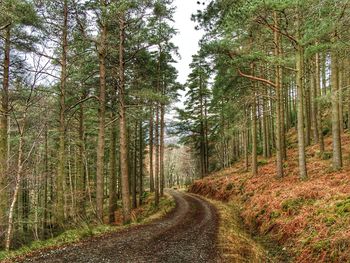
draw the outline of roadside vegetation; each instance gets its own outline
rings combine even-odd
[[[62,247],[85,241],[89,239],[115,233],[121,230],[137,225],[146,224],[156,220],[160,219],[175,208],[175,200],[170,195],[166,194],[160,200],[158,208],[154,204],[154,194],[149,194],[148,191],[145,195],[145,201],[143,205],[136,209],[132,210],[132,220],[130,224],[125,225],[123,224],[121,215],[119,216],[119,210],[117,210],[116,217],[121,219],[120,221],[113,224],[108,224],[82,225],[78,228],[67,230],[55,237],[45,240],[40,240],[34,241],[29,244],[8,252],[2,251],[0,253],[0,262],[11,262],[11,259],[30,255],[31,254],[37,254],[44,251],[59,247]]]
[[[295,147],[288,148],[288,159],[285,163],[286,176],[282,179],[276,178],[275,157],[267,159],[260,159],[259,176],[252,177],[250,173],[244,171],[244,162],[238,162],[230,168],[214,173],[205,179],[196,181],[189,189],[190,192],[203,195],[207,197],[225,202],[229,206],[238,206],[242,222],[252,234],[265,240],[272,240],[277,246],[275,253],[289,253],[291,262],[348,262],[350,258],[350,173],[350,136],[346,134],[342,138],[344,156],[347,156],[342,171],[334,171],[330,169],[331,159],[327,158],[321,159],[316,145],[307,148],[309,180],[301,181],[298,176],[297,151]],[[331,137],[325,137],[325,151],[331,151]],[[290,133],[287,140],[293,145],[295,144],[295,134]]]

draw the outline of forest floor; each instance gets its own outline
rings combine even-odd
[[[37,252],[27,257],[17,259],[11,262],[80,262],[84,263],[93,262],[201,262],[222,262],[217,247],[217,235],[219,220],[216,208],[211,204],[199,197],[192,195],[171,190],[168,191],[176,201],[176,207],[162,218],[151,222],[147,224],[130,227],[116,232],[88,239],[75,244],[44,251]]]
[[[298,165],[297,142],[295,132],[291,132],[288,137],[288,159],[284,164],[285,176],[281,179],[276,178],[275,157],[268,159],[259,159],[259,175],[253,178],[249,172],[244,172],[244,165],[241,161],[227,169],[217,172],[202,180],[198,180],[190,187],[189,191],[213,199],[222,201],[229,206],[236,206],[239,212],[244,225],[254,235],[273,242],[277,246],[268,246],[270,254],[282,257],[276,262],[350,262],[350,138],[349,134],[342,135],[342,145],[344,161],[344,168],[339,171],[332,171],[332,141],[330,137],[325,138],[326,152],[321,155],[318,150],[318,146],[314,145],[307,148],[308,173],[309,179],[304,181],[300,180],[298,174]],[[285,257],[286,253],[289,257]]]

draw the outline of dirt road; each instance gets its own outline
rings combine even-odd
[[[33,258],[28,258],[18,262],[43,262],[48,263],[52,262],[83,263],[94,262],[98,263],[111,262],[111,263],[118,262],[124,263],[129,262],[177,262],[186,263],[184,262],[199,263],[220,262],[216,244],[217,239],[218,221],[218,216],[214,207],[199,197],[174,191],[169,191],[176,201],[176,208],[164,218],[153,222],[147,225],[133,227],[105,236],[91,239],[78,244],[73,245],[50,251],[43,252],[37,255]]]

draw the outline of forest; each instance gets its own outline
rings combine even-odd
[[[1,160],[0,233],[7,249],[11,246],[12,233],[32,235],[36,238],[49,236],[58,229],[83,222],[102,221],[107,214],[110,222],[114,222],[114,213],[118,201],[122,196],[123,218],[124,222],[130,221],[131,209],[142,203],[144,185],[143,175],[147,135],[152,139],[147,143],[155,152],[150,162],[151,175],[147,187],[156,193],[155,203],[159,202],[159,195],[163,195],[164,181],[164,117],[167,105],[174,100],[180,84],[176,82],[176,69],[171,65],[177,49],[170,41],[175,31],[169,24],[173,12],[168,1],[11,1],[1,1],[1,57],[2,63],[1,82]]]
[[[177,204],[172,213],[180,215],[185,207],[195,207],[186,224],[179,219],[173,228],[186,225],[192,236],[206,231],[189,227],[206,211],[217,225],[223,224],[212,211],[224,209],[219,205],[177,190],[181,188],[212,199],[238,204],[242,210],[229,213],[239,215],[245,225],[279,245],[280,257],[287,250],[290,262],[347,262],[350,258],[350,198],[349,194],[350,170],[350,40],[349,35],[350,7],[348,0],[211,0],[193,1],[195,7],[186,24],[203,33],[189,67],[190,72],[185,83],[179,81],[178,65],[182,55],[173,38],[179,33],[174,16],[179,4],[179,0],[0,0],[0,75],[1,93],[0,116],[0,252],[14,250],[38,241],[56,237],[68,230],[101,225],[128,225],[136,221],[137,213],[149,206],[157,212],[170,197]],[[211,252],[215,245],[201,247],[188,241],[188,245],[207,252],[199,262],[239,262]],[[153,259],[145,262],[174,262],[156,253],[154,248]],[[202,237],[209,243],[221,242],[220,229],[218,240],[209,233]],[[198,226],[207,229],[215,226],[203,219]],[[139,262],[125,254],[120,262]],[[175,262],[193,262],[193,252],[184,259]],[[142,236],[136,229],[131,236]],[[288,262],[281,259],[276,256],[275,262]],[[252,262],[271,262],[260,259]]]

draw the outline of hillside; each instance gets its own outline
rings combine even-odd
[[[331,153],[332,141],[330,137],[325,138],[326,153],[320,156],[317,146],[311,146],[307,148],[307,155],[309,179],[302,182],[298,177],[298,160],[295,136],[292,132],[288,138],[290,147],[287,154],[288,160],[284,163],[285,171],[285,177],[281,179],[276,178],[275,158],[264,160],[259,158],[259,176],[252,177],[250,173],[244,172],[244,166],[241,161],[228,169],[217,172],[202,180],[197,180],[188,191],[226,202],[232,202],[240,205],[242,218],[246,227],[260,235],[268,237],[279,244],[293,256],[293,262],[349,262],[350,258],[350,138],[348,134],[342,135],[342,145],[344,156],[344,168],[338,172],[333,172],[331,168]]]

